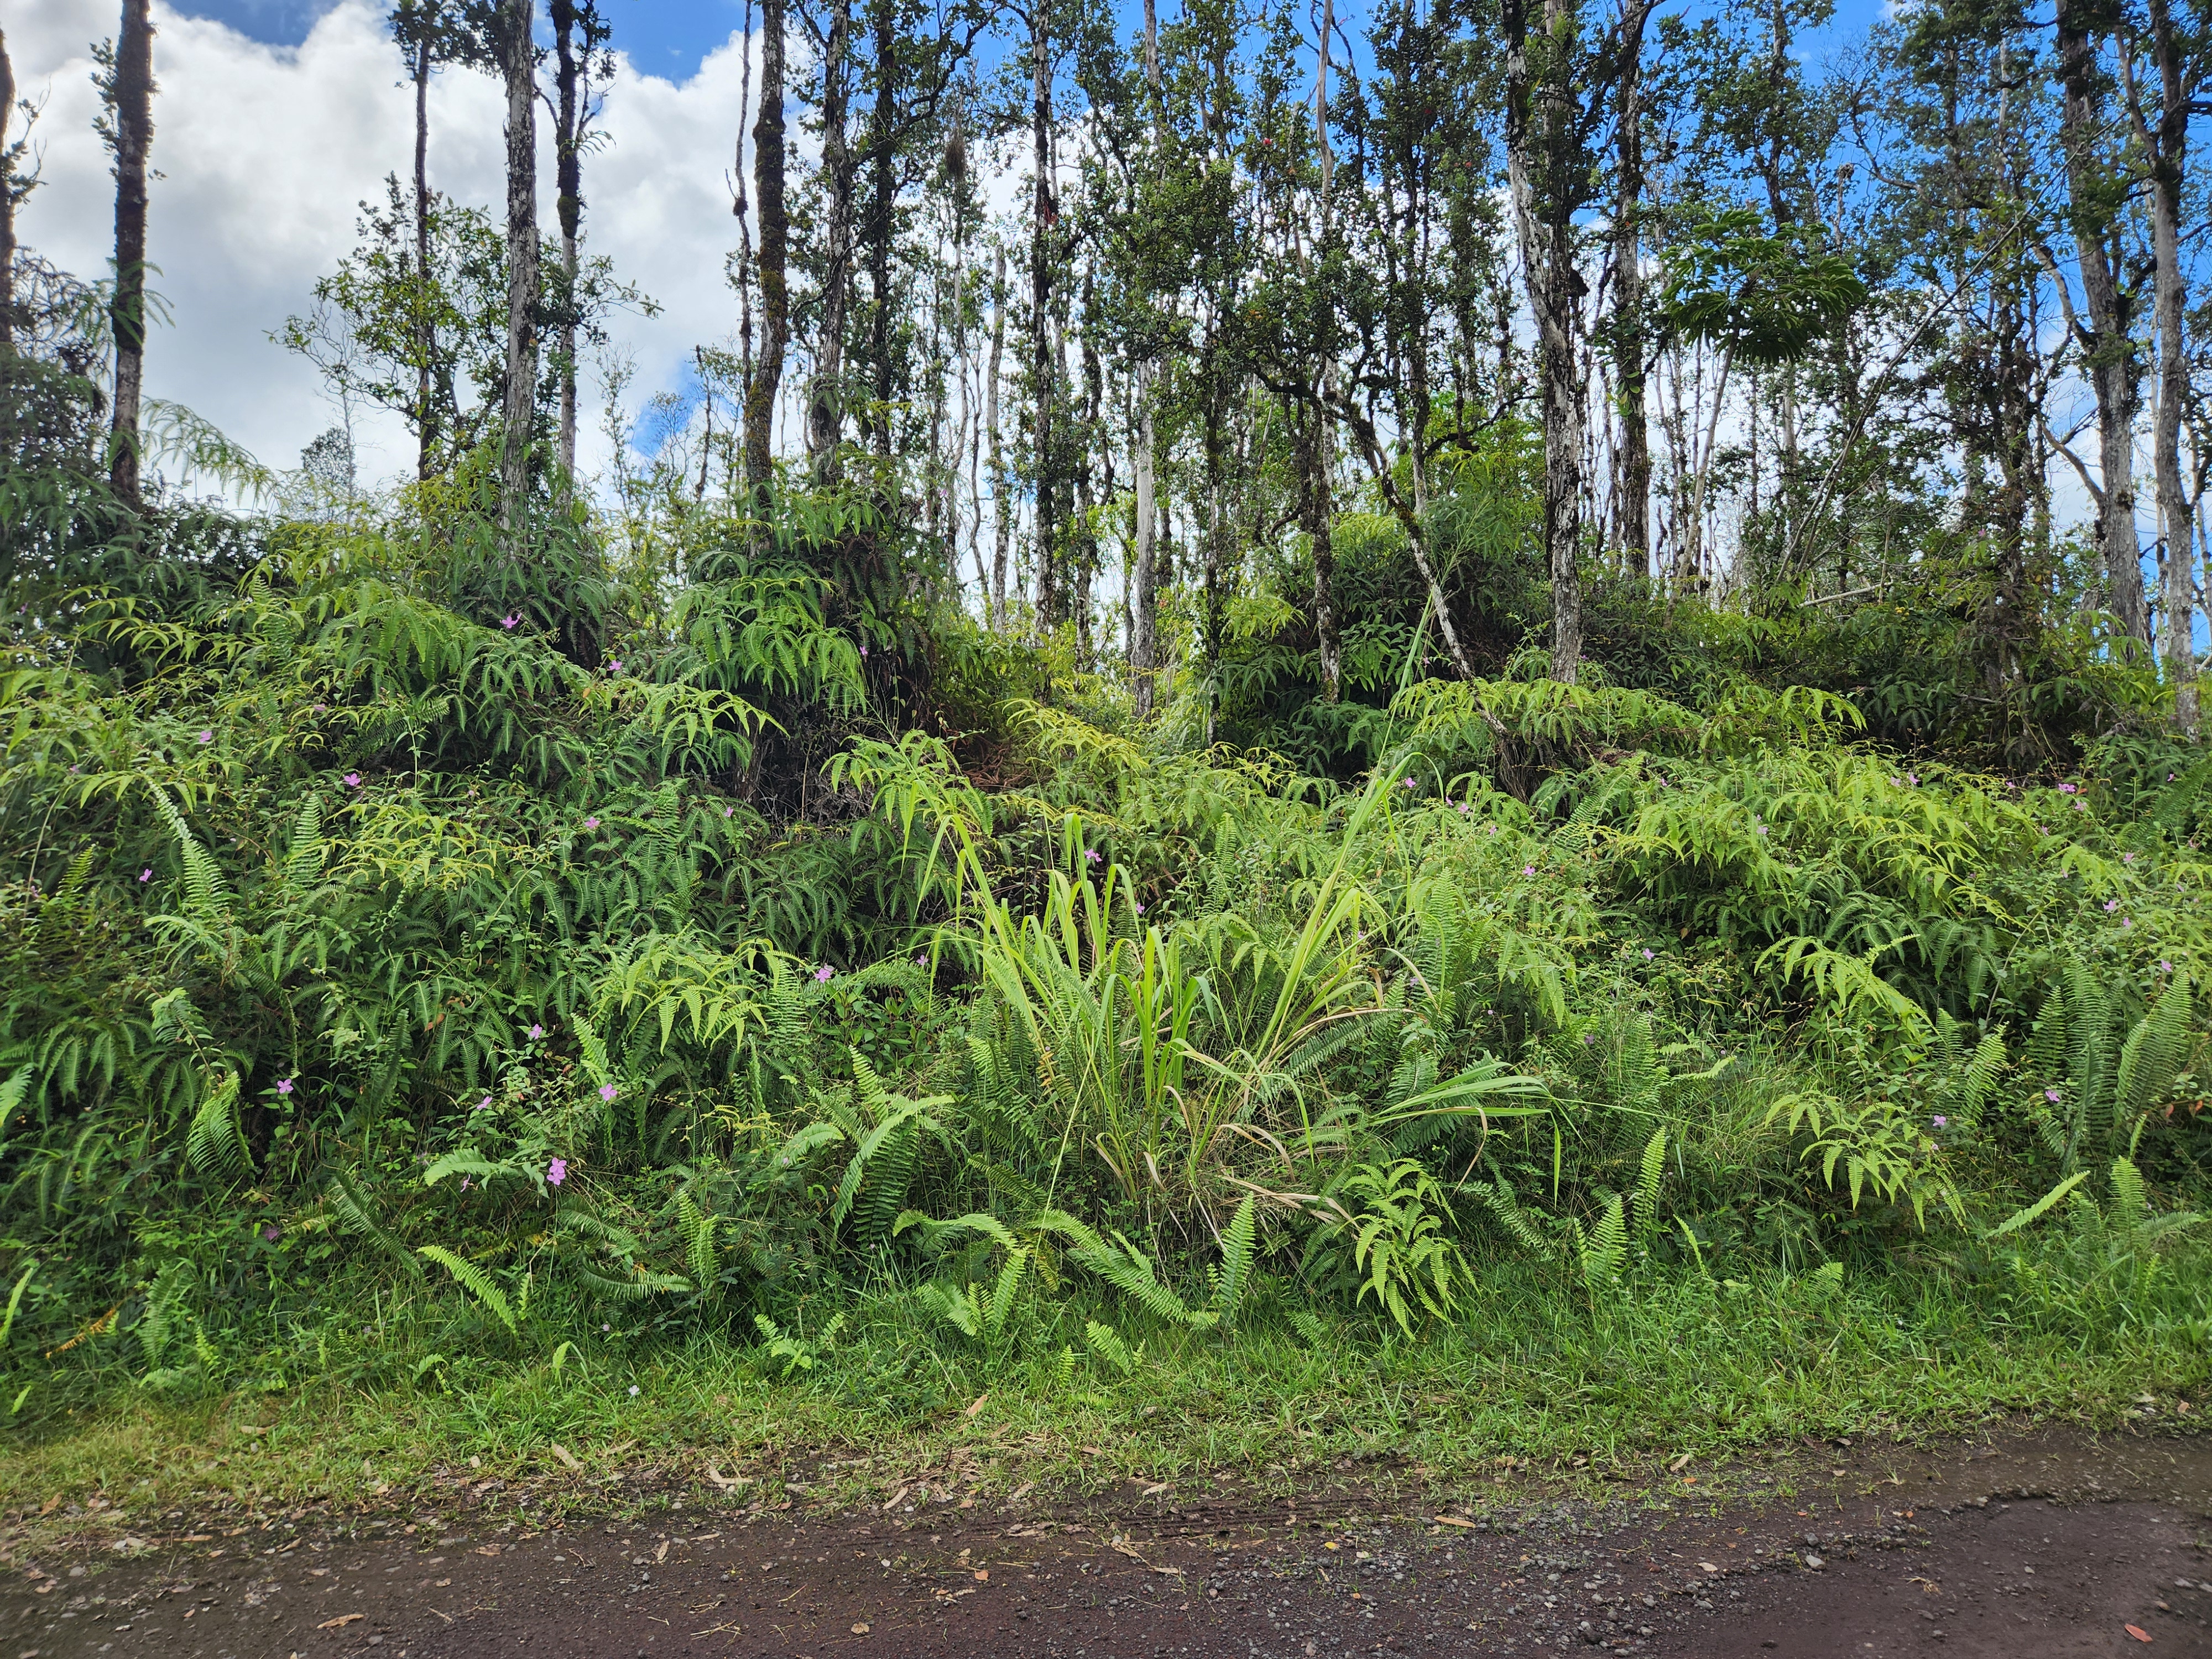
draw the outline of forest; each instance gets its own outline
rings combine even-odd
[[[401,0],[386,25],[416,115],[357,230],[270,338],[411,441],[400,476],[367,477],[343,423],[280,464],[145,387],[170,329],[148,207],[162,189],[161,42],[149,0],[126,0],[98,59],[115,195],[110,267],[63,270],[17,236],[38,191],[41,108],[0,63],[0,1405],[9,1486],[351,1492],[462,1455],[516,1468],[568,1446],[857,1441],[1028,1428],[1038,1466],[1270,1467],[1400,1454],[1438,1469],[1954,1424],[2013,1410],[2109,1421],[2212,1382],[2209,1034],[2212,782],[2197,685],[2212,463],[2212,172],[2191,150],[2212,111],[2212,15],[2198,0],[1907,0],[1853,22],[1818,0],[1723,8],[1656,0],[745,0],[744,96],[729,112],[727,313],[693,350],[690,394],[639,393],[607,321],[653,301],[592,230],[623,13],[592,0]],[[505,98],[503,202],[441,193],[432,83],[488,76]]]

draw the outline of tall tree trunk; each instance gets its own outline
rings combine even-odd
[[[416,42],[413,70],[415,92],[414,180],[416,285],[412,296],[414,345],[417,367],[416,412],[418,482],[428,482],[437,471],[438,419],[433,373],[434,325],[430,302],[430,198],[427,169],[428,125],[426,100],[433,66],[428,28],[425,27]]]
[[[532,31],[534,0],[501,0],[499,46],[507,96],[506,119],[507,306],[499,511],[502,526],[512,532],[520,528],[528,489],[538,359],[539,252],[536,200],[535,52]]]
[[[1155,702],[1158,659],[1156,427],[1153,393],[1156,367],[1148,360],[1139,365],[1136,378],[1137,441],[1133,464],[1135,498],[1135,541],[1131,581],[1133,605],[1129,650],[1135,708],[1139,720],[1150,716]],[[1146,84],[1153,115],[1155,157],[1158,152],[1161,83],[1156,0],[1145,0],[1144,54]]]
[[[1035,530],[1036,568],[1036,604],[1039,627],[1048,631],[1062,619],[1057,555],[1055,392],[1057,375],[1051,355],[1049,323],[1051,234],[1056,214],[1052,183],[1050,137],[1051,88],[1048,17],[1045,0],[1031,0],[1032,129],[1035,181],[1030,257],[1032,398],[1035,415],[1036,463]]]
[[[1620,437],[1614,485],[1622,564],[1644,577],[1650,574],[1650,492],[1652,472],[1647,411],[1647,343],[1644,327],[1640,234],[1644,171],[1641,138],[1640,52],[1622,64],[1617,112],[1615,195],[1613,213],[1615,273],[1613,343]]]
[[[2181,258],[2181,225],[2193,86],[2166,0],[2148,0],[2147,9],[2154,69],[2160,80],[2160,106],[2154,125],[2138,113],[2138,125],[2150,158],[2148,185],[2155,268],[2154,323],[2158,345],[2158,396],[2154,415],[2154,471],[2160,525],[2166,548],[2163,652],[2175,696],[2175,725],[2192,735],[2200,723],[2193,639],[2194,605],[2193,512],[2182,477],[2179,433],[2190,389],[2184,331],[2189,276]]]
[[[819,332],[816,354],[816,380],[807,410],[807,442],[818,479],[831,483],[838,475],[837,447],[843,436],[843,349],[850,282],[854,161],[848,131],[850,86],[851,0],[836,0],[823,55],[823,167],[830,197]]]
[[[2135,432],[2141,401],[2140,373],[2132,337],[2132,299],[2123,285],[2114,247],[2116,181],[2097,153],[2104,137],[2105,114],[2095,49],[2084,14],[2085,0],[2056,0],[2057,37],[2062,79],[2061,133],[2069,194],[2069,214],[2089,326],[2078,331],[2097,404],[2101,489],[2097,503],[2097,533],[2106,574],[2109,607],[2127,635],[2147,647],[2151,643],[2136,516]]]
[[[1309,533],[1313,568],[1312,601],[1323,697],[1331,703],[1340,699],[1341,686],[1341,647],[1334,611],[1331,490],[1331,435],[1328,410],[1334,377],[1333,342],[1324,338],[1320,343],[1310,443],[1308,453],[1310,508]],[[1322,0],[1317,51],[1314,114],[1319,175],[1319,233],[1316,244],[1316,275],[1323,285],[1330,282],[1335,233],[1331,201],[1334,159],[1328,129],[1328,87],[1334,19],[1333,0]],[[1316,326],[1326,331],[1332,325],[1334,308],[1324,303],[1315,311]],[[1417,448],[1424,434],[1415,434]]]
[[[746,391],[744,441],[745,483],[753,514],[765,518],[770,478],[772,425],[789,331],[787,273],[788,222],[785,181],[786,0],[763,0],[762,16],[762,87],[760,107],[754,128],[755,193],[758,204],[760,235],[759,276],[763,327],[760,355]]]
[[[116,188],[114,204],[114,289],[110,310],[115,361],[112,431],[111,482],[118,497],[134,511],[141,505],[140,423],[146,330],[145,277],[149,152],[152,137],[151,99],[153,94],[151,0],[124,0],[110,93],[112,111]]]
[[[894,0],[870,0],[875,54],[874,87],[871,109],[869,147],[871,196],[866,235],[872,305],[868,336],[873,393],[869,421],[877,455],[888,459],[892,450],[892,406],[896,386],[891,340],[891,258],[897,185],[895,128],[899,70]]]
[[[1001,631],[1006,628],[1006,584],[1012,525],[1000,426],[1000,373],[1005,339],[1006,286],[1005,251],[1002,246],[994,248],[993,327],[987,374],[985,411],[993,489],[994,544],[986,623]]]
[[[579,98],[578,21],[575,0],[548,0],[556,52],[556,213],[562,237],[562,300],[557,324],[556,349],[559,381],[557,446],[562,498],[565,504],[571,489],[576,448],[576,378],[574,356],[578,330],[579,236],[581,209],[580,170],[584,123],[588,106],[588,84]],[[581,71],[588,76],[587,57]]]
[[[11,64],[6,47],[4,29],[0,29],[0,353],[12,349],[14,338],[14,267],[16,243],[15,227],[16,189],[9,149],[9,129],[15,112],[15,92]]]
[[[1525,283],[1537,333],[1545,459],[1542,531],[1553,602],[1552,676],[1567,684],[1577,680],[1582,643],[1581,596],[1578,574],[1583,396],[1574,335],[1580,309],[1570,199],[1560,165],[1573,94],[1565,82],[1579,23],[1573,0],[1545,0],[1541,29],[1532,43],[1525,0],[1506,0],[1506,131],[1509,187],[1522,257]]]

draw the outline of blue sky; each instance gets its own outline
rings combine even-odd
[[[706,53],[722,44],[743,23],[743,0],[607,0],[617,41],[641,70],[681,82],[691,77]],[[252,39],[270,44],[295,46],[336,0],[174,0],[179,11],[224,23]]]

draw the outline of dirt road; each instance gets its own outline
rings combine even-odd
[[[1887,1659],[1889,1656],[2212,1656],[2212,1439],[2062,1436],[1997,1438],[1923,1451],[1823,1446],[1705,1476],[1672,1470],[1662,1490],[1619,1501],[1558,1498],[1508,1502],[1376,1486],[1285,1499],[1212,1482],[1041,1505],[908,1492],[885,1509],[819,1518],[744,1502],[659,1498],[623,1518],[532,1524],[526,1507],[453,1529],[391,1518],[315,1517],[64,1548],[15,1560],[0,1607],[0,1659],[922,1659],[926,1656],[1060,1656],[1066,1659],[1346,1659],[1359,1654],[1547,1656],[1553,1654]]]

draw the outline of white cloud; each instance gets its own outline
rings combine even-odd
[[[382,31],[383,5],[342,0],[295,48],[260,45],[223,26],[156,6],[155,142],[149,252],[172,316],[148,348],[149,392],[190,405],[271,465],[294,465],[301,446],[337,418],[313,368],[266,337],[288,315],[307,308],[312,284],[353,246],[359,202],[381,195],[384,175],[411,169],[412,100],[398,53]],[[658,319],[619,314],[610,324],[616,344],[635,354],[639,396],[682,384],[691,346],[731,334],[737,306],[722,273],[737,234],[725,183],[737,127],[743,44],[735,33],[679,86],[621,63],[603,121],[611,141],[586,162],[586,243],[662,305]],[[112,0],[45,0],[9,19],[9,46],[21,93],[46,105],[38,129],[46,179],[19,222],[23,243],[82,276],[104,273],[112,251],[112,185],[94,124],[98,110],[89,44],[114,32]],[[449,70],[434,81],[430,99],[432,184],[459,200],[488,205],[503,202],[503,95],[489,76]],[[384,477],[404,470],[412,450],[397,416],[356,418],[364,474]],[[605,452],[587,422],[584,464]],[[552,196],[548,158],[540,196],[549,223]],[[550,156],[541,112],[541,155]]]

